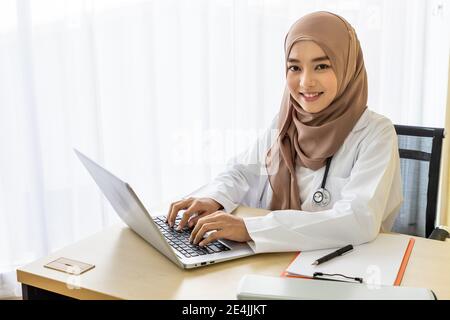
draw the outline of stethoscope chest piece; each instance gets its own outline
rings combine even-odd
[[[323,207],[327,206],[330,202],[331,198],[330,192],[325,188],[327,178],[329,169],[331,164],[332,157],[328,157],[326,162],[326,166],[321,186],[313,195],[313,204],[317,206]]]
[[[315,205],[324,207],[328,205],[330,203],[331,197],[331,196],[328,190],[324,188],[320,188],[314,193],[313,198],[313,202]]]

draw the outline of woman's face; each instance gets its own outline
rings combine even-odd
[[[329,106],[337,94],[337,78],[331,66],[331,62],[321,48],[314,41],[297,41],[293,46],[288,57],[287,66],[287,82],[291,95],[304,110],[311,113],[318,113]]]

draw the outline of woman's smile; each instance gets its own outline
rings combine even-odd
[[[303,101],[304,100],[306,102],[313,102],[319,99],[323,93],[324,92],[307,92],[309,93],[304,92],[300,92],[300,95]]]

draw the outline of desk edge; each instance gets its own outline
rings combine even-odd
[[[17,281],[23,284],[28,285],[39,288],[56,293],[69,297],[77,299],[102,300],[121,300],[121,298],[105,294],[95,291],[80,287],[79,289],[69,289],[66,283],[55,280],[37,275],[28,272],[23,270],[17,269],[16,273],[17,277]]]

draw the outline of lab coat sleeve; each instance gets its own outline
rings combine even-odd
[[[387,208],[391,186],[396,184],[394,180],[400,178],[395,173],[399,166],[399,162],[397,138],[393,125],[387,118],[380,123],[361,141],[360,150],[351,172],[349,180],[341,190],[342,196],[329,210],[314,212],[309,212],[298,210],[281,210],[273,211],[263,217],[244,218],[247,229],[252,240],[248,243],[256,253],[290,251],[304,251],[340,247],[349,244],[357,245],[373,240],[379,232],[383,217]],[[397,199],[401,203],[402,199]]]
[[[265,180],[267,180],[267,175],[265,165],[265,160],[266,152],[272,144],[277,132],[276,128],[277,120],[277,115],[272,121],[270,127],[263,132],[249,148],[227,162],[226,169],[219,174],[209,183],[202,188],[192,196],[199,197],[205,197],[213,199],[219,203],[224,207],[223,211],[230,213],[239,205],[245,205],[255,207],[261,195]]]

